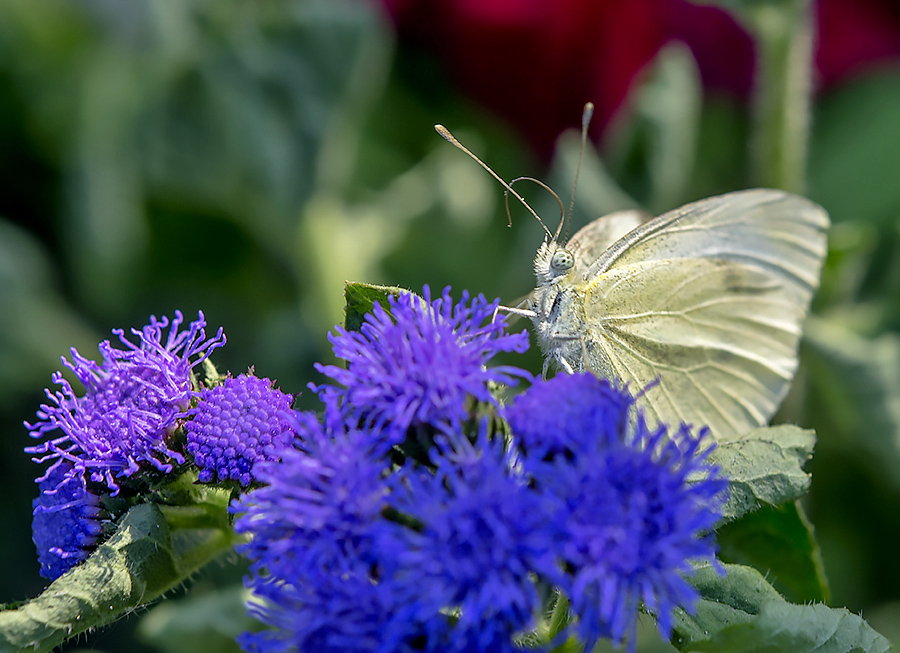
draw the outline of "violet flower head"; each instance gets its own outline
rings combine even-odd
[[[249,375],[241,375],[235,378],[227,378],[221,385],[195,393],[199,403],[188,412],[193,416],[185,425],[187,437],[186,451],[193,456],[195,465],[200,469],[199,480],[205,482],[235,481],[246,487],[255,480],[253,469],[257,463],[277,460],[281,452],[289,446],[295,434],[295,420],[291,408],[293,397],[275,388],[270,380]]]
[[[107,340],[98,346],[103,360],[99,364],[82,356],[73,348],[71,362],[63,357],[63,364],[72,371],[85,387],[85,394],[79,397],[59,371],[51,379],[62,388],[55,392],[46,391],[50,403],[42,405],[33,424],[25,423],[33,438],[49,438],[25,451],[36,455],[35,462],[51,461],[51,471],[66,462],[67,476],[84,475],[93,482],[106,484],[113,496],[119,493],[119,482],[146,466],[167,474],[173,469],[173,463],[184,463],[183,455],[169,448],[166,440],[192,399],[191,369],[207,358],[213,350],[226,342],[221,328],[213,338],[206,339],[204,328],[206,324],[202,314],[184,330],[179,330],[184,318],[177,310],[174,319],[151,317],[150,323],[141,330],[133,329],[131,333],[139,339],[137,345],[126,338],[122,330],[114,330],[125,349],[114,348]]]
[[[329,394],[339,397],[344,407],[366,423],[380,428],[390,424],[395,442],[401,440],[411,425],[456,426],[467,416],[466,402],[470,397],[482,402],[497,404],[488,387],[492,383],[515,385],[520,378],[532,378],[526,371],[510,366],[486,367],[486,363],[499,352],[524,352],[528,346],[527,332],[508,334],[503,316],[493,316],[500,300],[489,303],[480,295],[471,300],[465,291],[459,303],[453,303],[448,286],[439,299],[432,300],[430,289],[425,285],[422,299],[411,293],[389,298],[387,308],[377,303],[358,332],[349,332],[339,326],[330,337],[335,355],[347,362],[347,367],[317,365],[317,369],[341,386],[322,386],[317,389],[323,397]]]
[[[400,601],[403,619],[421,625],[424,651],[519,651],[513,636],[533,628],[542,605],[535,583],[535,576],[550,584],[559,581],[558,553],[565,533],[560,520],[562,506],[554,496],[537,493],[517,469],[501,438],[489,442],[485,424],[474,444],[460,437],[452,450],[445,442],[432,452],[435,471],[409,465],[388,480],[392,490],[391,507],[421,525],[417,528],[401,528],[388,533],[387,556],[381,576],[382,582]],[[448,620],[447,610],[458,616]]]
[[[88,557],[96,544],[102,531],[101,514],[98,497],[87,490],[82,476],[68,474],[68,463],[56,466],[39,482],[40,494],[33,502],[33,540],[37,549],[41,575],[52,581]]]
[[[539,490],[554,495],[566,505],[562,520],[566,531],[560,557],[568,574],[560,585],[578,619],[575,629],[590,649],[600,637],[609,637],[618,646],[625,638],[633,651],[640,604],[655,616],[662,636],[669,637],[675,608],[692,611],[700,594],[683,579],[692,572],[692,562],[715,562],[716,549],[712,531],[721,514],[728,483],[706,459],[714,448],[705,428],[695,435],[686,424],[672,432],[663,424],[652,431],[636,407],[622,420],[622,408],[634,403],[625,390],[599,386],[589,374],[553,378],[526,391],[544,399],[543,404],[526,398],[512,408],[528,407],[546,414],[533,414],[534,422],[554,429],[554,417],[567,410],[565,418],[548,437],[558,439],[562,428],[566,447],[543,449],[541,458],[524,457],[523,466]],[[510,419],[514,434],[532,427],[524,413],[514,411]],[[570,424],[591,436],[569,432]],[[573,402],[573,398],[581,398],[581,415]],[[598,415],[601,423],[592,422]]]
[[[232,508],[237,515],[235,531],[253,535],[251,540],[237,549],[251,560],[248,586],[264,603],[249,606],[255,617],[276,629],[243,635],[238,639],[245,650],[266,653],[299,650],[340,651],[403,650],[397,641],[390,637],[390,626],[398,607],[371,577],[374,543],[388,491],[383,479],[388,463],[373,452],[369,435],[343,427],[339,411],[328,409],[324,426],[310,413],[296,414],[297,446],[284,451],[280,461],[259,463],[253,472],[265,485],[247,494]]]
[[[237,637],[238,644],[249,653],[295,653],[299,651],[312,651],[324,653],[421,653],[421,649],[410,644],[410,638],[402,635],[398,638],[391,632],[401,625],[395,618],[401,607],[381,585],[373,581],[370,572],[361,565],[357,565],[340,574],[317,575],[313,584],[297,576],[297,582],[279,582],[263,587],[256,578],[250,585],[256,595],[265,598],[266,604],[252,603],[248,606],[249,613],[273,628],[257,632],[246,632]]]
[[[620,440],[630,418],[635,401],[628,392],[605,379],[600,379],[591,373],[571,374],[560,374],[548,381],[536,383],[525,392],[517,396],[511,406],[505,409],[504,414],[519,444],[531,458],[538,459],[545,456],[586,449],[593,444],[609,443]]]

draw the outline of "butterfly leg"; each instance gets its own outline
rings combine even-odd
[[[542,372],[542,379],[547,379],[549,369],[552,361],[556,361],[563,372],[571,375],[575,373],[574,369],[568,361],[563,356],[546,356],[544,362]]]
[[[570,375],[575,374],[575,371],[568,361],[564,358],[560,357],[559,362],[561,367],[566,373]]]
[[[535,311],[516,307],[509,307],[498,305],[494,311],[492,317],[491,322],[495,321],[500,310],[511,314],[534,319],[537,315]]]

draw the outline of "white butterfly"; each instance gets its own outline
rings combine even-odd
[[[698,427],[706,425],[719,441],[734,440],[753,428],[767,424],[781,403],[797,370],[800,334],[827,249],[828,216],[821,207],[801,197],[777,190],[755,189],[708,198],[674,210],[644,223],[641,213],[630,211],[603,216],[578,231],[565,246],[549,231],[534,260],[537,286],[521,308],[506,309],[532,319],[548,366],[554,365],[569,373],[588,370],[601,377],[628,382],[633,390],[648,389],[640,399],[647,415],[669,425],[684,422]]]
[[[816,288],[826,249],[827,214],[821,207],[803,198],[777,190],[755,189],[705,199],[672,211],[641,225],[639,212],[618,213],[598,219],[577,232],[565,247],[548,237],[535,256],[536,286],[523,313],[532,319],[547,360],[568,372],[589,370],[601,377],[630,381],[632,388],[643,388],[658,379],[642,398],[646,413],[665,423],[707,425],[718,440],[728,441],[769,422],[787,392],[798,365],[797,351],[803,321]]]

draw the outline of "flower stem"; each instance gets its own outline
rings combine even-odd
[[[757,45],[757,75],[754,102],[754,120],[751,159],[751,177],[755,185],[777,188],[800,193],[804,192],[810,113],[811,75],[812,61],[812,5],[810,0],[784,0],[777,2],[750,3],[741,13],[754,34]]]
[[[561,593],[558,593],[556,602],[551,613],[550,618],[548,637],[548,641],[551,641],[565,629],[569,621],[569,601],[567,597]]]
[[[202,566],[233,548],[237,539],[231,527],[192,529],[170,528],[160,508],[152,504],[142,504],[132,508],[122,519],[115,534],[86,560],[58,578],[39,597],[0,612],[0,653],[18,652],[47,653],[63,642],[86,631],[110,623],[139,606],[151,602],[170,589],[183,583]]]

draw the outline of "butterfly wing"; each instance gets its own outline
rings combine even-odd
[[[780,191],[756,189],[706,199],[669,212],[633,230],[586,269],[584,291],[585,327],[583,346],[586,366],[599,375],[631,381],[635,390],[659,380],[641,399],[648,414],[667,424],[708,425],[716,438],[725,442],[769,421],[783,399],[797,366],[797,350],[803,321],[815,289],[826,250],[827,213],[812,202]]]
[[[651,218],[648,214],[635,210],[626,210],[605,215],[591,222],[579,230],[567,243],[566,247],[574,256],[576,263],[575,273],[578,278],[582,278],[590,265],[596,261],[606,250],[633,230]]]

